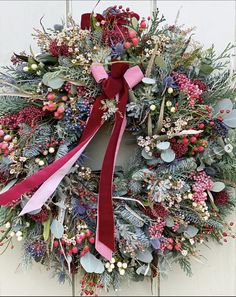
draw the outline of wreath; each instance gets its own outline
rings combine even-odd
[[[37,54],[16,53],[11,57],[12,66],[4,67],[1,73],[0,116],[0,181],[2,189],[0,195],[0,223],[2,230],[0,241],[3,251],[12,246],[13,238],[23,242],[23,265],[30,265],[34,260],[54,270],[60,282],[79,272],[83,274],[81,285],[82,295],[95,295],[98,288],[119,288],[122,280],[129,278],[140,282],[146,277],[154,278],[166,273],[172,264],[177,262],[188,275],[192,275],[190,260],[201,258],[197,247],[212,239],[222,243],[235,237],[232,230],[233,222],[227,223],[225,218],[234,208],[236,197],[235,189],[236,173],[236,119],[234,77],[229,68],[231,44],[218,56],[213,46],[205,51],[192,37],[192,30],[175,25],[162,24],[165,18],[156,11],[151,18],[142,18],[128,8],[114,6],[106,9],[102,14],[83,14],[80,26],[71,18],[68,25],[55,25],[53,29],[35,30],[34,36],[41,51]],[[86,147],[106,121],[112,129],[100,172],[86,167]],[[116,157],[124,130],[130,134],[129,140],[137,145],[130,161],[121,168],[115,167]]]

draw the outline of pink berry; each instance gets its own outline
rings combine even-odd
[[[199,126],[200,129],[204,129],[205,125],[202,123],[200,123]]]
[[[129,36],[131,39],[136,37],[137,36],[137,32],[134,30],[130,30],[129,32]]]
[[[78,252],[78,247],[73,247],[72,249],[72,253],[75,254],[79,253]]]
[[[68,254],[70,255],[74,254],[73,253],[72,249],[68,251]]]
[[[175,250],[180,251],[182,246],[180,243],[177,243],[175,246]]]
[[[4,141],[8,142],[11,141],[12,137],[9,135],[5,135],[4,137]]]
[[[6,143],[2,143],[1,148],[4,150],[8,148],[8,144]]]
[[[224,113],[226,111],[224,109],[220,109],[220,113]]]
[[[191,143],[195,143],[197,140],[197,138],[193,136],[190,138],[190,141]]]
[[[61,99],[63,101],[67,101],[68,99],[68,97],[66,96],[62,96]]]
[[[0,130],[0,137],[4,136],[4,134],[5,134],[3,130]]]
[[[206,149],[202,146],[200,146],[198,149],[199,152],[202,152]]]
[[[81,257],[84,257],[85,255],[86,254],[82,251],[80,254]]]
[[[173,248],[173,245],[169,244],[168,246],[167,244],[167,249],[170,250],[174,249]]]
[[[77,244],[81,244],[82,243],[82,239],[78,238],[76,238],[76,242]]]
[[[126,48],[124,49],[129,49],[131,47],[131,43],[129,42],[125,42],[124,47]]]
[[[146,27],[146,22],[144,21],[142,21],[140,25],[140,28],[145,29]]]
[[[95,238],[93,237],[92,236],[89,240],[90,243],[93,244],[95,243]]]
[[[134,37],[136,38],[132,38],[132,42],[134,46],[137,46],[138,45],[140,40],[138,39],[140,38]]]
[[[210,126],[214,126],[215,125],[214,121],[211,121],[210,124]]]
[[[80,235],[80,239],[83,240],[87,237],[86,236],[85,233],[81,233]]]
[[[47,99],[50,101],[56,100],[55,99],[56,97],[54,93],[50,93],[47,95]]]
[[[58,107],[57,112],[60,114],[64,113],[65,109],[63,106],[59,106],[61,107]]]
[[[57,109],[55,108],[57,108],[55,103],[49,103],[48,106],[48,110],[53,111]]]
[[[53,245],[55,249],[56,248],[59,246],[59,242],[58,241],[54,241]]]
[[[89,252],[90,249],[89,246],[84,246],[83,250],[85,253]]]
[[[187,138],[183,138],[182,141],[183,144],[186,145],[187,145],[189,141],[188,140]]]

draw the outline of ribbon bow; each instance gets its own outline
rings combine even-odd
[[[112,184],[114,171],[114,167],[121,139],[125,129],[126,123],[126,104],[128,100],[128,91],[140,82],[144,75],[138,66],[129,68],[127,63],[122,63],[116,62],[112,64],[110,77],[106,72],[103,66],[98,64],[93,64],[90,68],[95,79],[98,83],[102,83],[102,93],[96,99],[94,103],[85,129],[78,145],[63,157],[55,161],[43,169],[15,185],[9,190],[4,193],[0,194],[0,205],[8,205],[17,202],[24,193],[39,187],[23,209],[21,215],[40,209],[54,192],[59,184],[75,163],[91,140],[103,124],[103,116],[104,112],[102,100],[116,98],[118,103],[117,107],[118,109],[115,115],[115,123],[104,158],[100,177],[98,201],[98,209],[96,239],[96,249],[101,255],[110,260],[115,249],[114,230],[114,222],[112,202]]]

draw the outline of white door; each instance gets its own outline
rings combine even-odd
[[[33,49],[37,50],[31,35],[33,27],[39,27],[39,20],[44,15],[44,24],[46,28],[64,19],[68,8],[77,21],[82,13],[92,11],[97,1],[80,0],[68,1],[31,1],[0,1],[0,65],[8,64],[13,51],[19,52],[25,50],[29,52],[29,45],[33,45]],[[202,253],[207,259],[203,264],[193,262],[194,277],[188,278],[177,266],[170,272],[169,278],[160,281],[160,293],[164,296],[218,296],[223,295],[236,296],[236,243],[233,241],[222,247],[212,244],[201,249]],[[157,1],[157,6],[165,16],[169,24],[173,24],[180,8],[180,14],[178,23],[191,27],[197,26],[195,38],[208,47],[214,43],[218,51],[222,51],[228,42],[235,42],[235,27],[236,23],[235,14],[235,1],[165,1]],[[14,249],[6,252],[0,259],[0,296],[35,296],[39,295],[52,296],[60,295],[70,296],[72,291],[68,284],[59,285],[56,280],[51,278],[49,271],[45,271],[40,265],[35,264],[31,271],[22,272],[17,268],[21,258],[20,244],[16,244]],[[147,296],[152,294],[157,295],[157,286],[153,286],[154,291],[151,290],[151,283],[147,281],[143,283],[126,283],[121,292],[110,292],[109,295],[121,295]],[[150,16],[151,6],[151,1],[135,0],[130,1],[101,1],[96,11],[101,11],[104,7],[115,4],[128,6],[143,16]],[[102,155],[106,133],[105,129],[90,145],[89,152],[91,159],[90,163],[95,168],[100,166],[101,162],[96,156]],[[130,148],[124,140],[119,154],[118,163],[122,164],[128,156]],[[236,65],[232,58],[232,68]],[[96,153],[92,148],[96,146]]]

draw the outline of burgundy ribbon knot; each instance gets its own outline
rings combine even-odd
[[[8,205],[19,200],[23,194],[39,187],[21,212],[21,215],[28,213],[41,208],[54,192],[64,177],[70,170],[91,140],[103,124],[104,107],[102,101],[105,99],[111,99],[116,97],[118,110],[115,115],[115,123],[104,158],[100,177],[98,203],[97,231],[96,238],[96,249],[101,255],[110,260],[115,249],[114,230],[114,222],[112,202],[112,185],[115,162],[120,143],[126,124],[126,104],[128,100],[128,91],[142,80],[143,74],[138,66],[129,68],[127,63],[121,63],[118,61],[112,64],[110,77],[106,72],[103,66],[98,64],[92,65],[91,70],[94,77],[98,83],[102,83],[102,94],[97,97],[95,101],[85,129],[78,145],[72,150],[60,159],[55,161],[43,169],[15,185],[9,190],[4,193],[0,194],[0,205]]]

